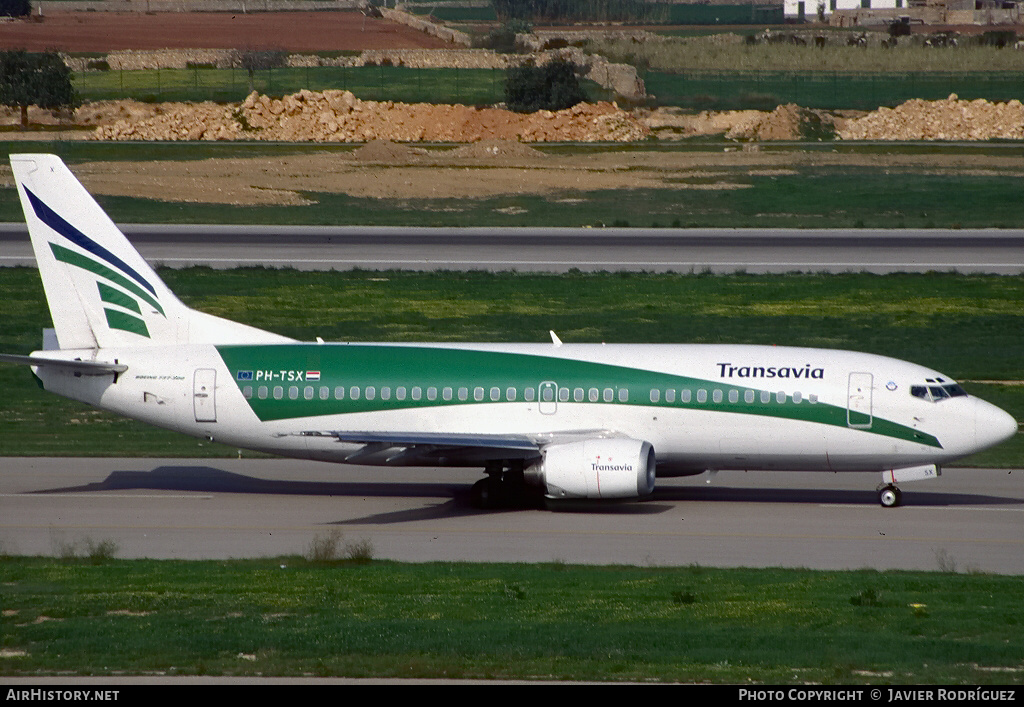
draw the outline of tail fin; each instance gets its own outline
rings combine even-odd
[[[172,293],[60,159],[54,155],[24,154],[10,156],[14,175],[60,348],[65,349],[92,349],[116,346],[135,346],[198,343],[246,343],[290,341],[284,337],[189,309]]]

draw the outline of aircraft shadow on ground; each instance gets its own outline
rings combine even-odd
[[[484,515],[542,509],[560,512],[617,515],[651,515],[670,511],[680,502],[723,503],[828,504],[876,506],[877,493],[868,489],[777,489],[753,487],[660,486],[649,499],[614,502],[536,500],[517,507],[482,510],[471,505],[471,477],[466,483],[373,481],[359,482],[335,482],[257,478],[209,466],[165,465],[149,470],[124,470],[112,472],[102,481],[82,485],[33,491],[38,494],[102,492],[140,490],[210,493],[397,498],[441,499],[439,503],[417,508],[342,520],[333,524],[387,524],[476,515]],[[1014,505],[1021,503],[1019,499],[978,494],[904,490],[903,505],[913,507],[934,507]]]
[[[771,489],[755,487],[702,487],[692,486],[664,487],[655,489],[653,499],[661,501],[688,501],[742,503],[768,503],[860,505],[870,506],[878,505],[878,493],[870,489]],[[902,505],[914,507],[942,507],[961,506],[1020,505],[1021,499],[1012,497],[1002,497],[970,493],[926,491],[903,486]]]
[[[417,482],[413,483],[296,481],[280,479],[262,479],[207,466],[161,466],[151,470],[129,470],[112,472],[102,481],[77,486],[40,490],[32,493],[78,493],[135,490],[152,490],[186,492],[324,496],[427,497],[451,497],[459,488],[445,483]]]

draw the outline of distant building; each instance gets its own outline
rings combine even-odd
[[[880,25],[899,17],[909,17],[916,21],[931,25],[986,24],[1015,24],[1020,22],[1024,13],[1024,0],[823,0],[785,0],[785,16],[788,21],[817,21],[820,11],[833,26]]]

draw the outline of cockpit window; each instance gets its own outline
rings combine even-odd
[[[915,385],[911,386],[910,391],[912,396],[933,402],[938,402],[945,399],[955,397],[966,397],[967,393],[958,384],[948,384],[944,385]]]

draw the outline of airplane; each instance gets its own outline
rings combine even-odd
[[[638,499],[652,495],[657,477],[687,476],[722,470],[872,472],[879,474],[878,501],[884,508],[901,505],[901,483],[938,477],[942,465],[1001,443],[1017,433],[1017,422],[1001,409],[969,394],[949,376],[924,366],[874,354],[786,346],[563,343],[552,331],[550,343],[332,343],[299,341],[191,309],[175,296],[57,156],[19,153],[9,157],[53,322],[53,332],[44,331],[44,349],[25,355],[3,354],[0,361],[29,365],[45,390],[157,426],[242,448],[298,458],[367,465],[453,466],[482,469],[485,475],[471,487],[472,502],[483,508],[509,507],[528,495],[550,499]]]

